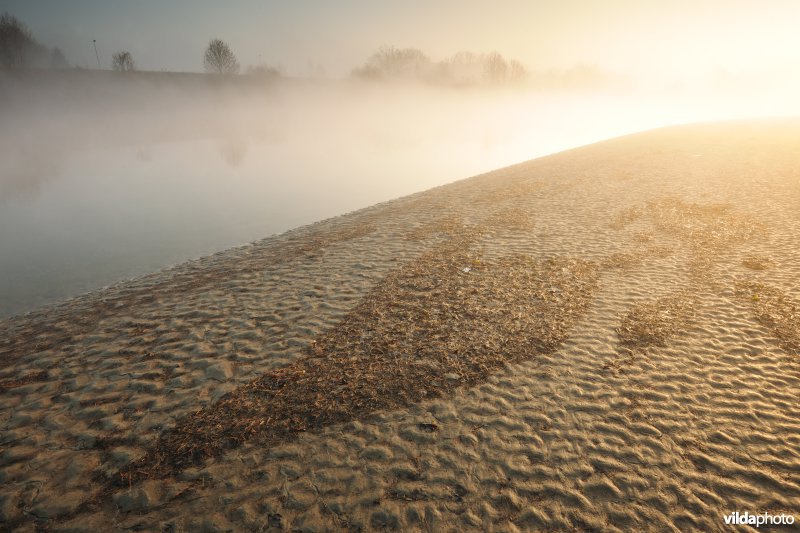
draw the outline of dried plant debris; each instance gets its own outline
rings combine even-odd
[[[625,354],[617,357],[611,360],[607,361],[602,365],[602,370],[609,371],[615,374],[623,374],[627,372],[627,368],[634,364],[636,360],[635,351],[627,350]]]
[[[660,232],[675,236],[688,243],[698,246],[718,248],[726,246],[732,243],[747,240],[763,232],[764,226],[747,215],[735,213],[728,204],[704,204],[689,203],[677,198],[667,198],[648,201],[645,207],[635,206],[620,210],[613,218],[611,226],[616,229],[621,229],[637,220],[645,218]],[[646,238],[647,234],[639,233]]]
[[[769,269],[773,266],[773,262],[766,258],[752,255],[745,257],[742,261],[742,265],[747,268],[751,270],[761,271]]]
[[[268,444],[288,440],[303,432],[362,417],[379,410],[401,408],[431,398],[449,395],[457,388],[477,384],[509,362],[524,360],[555,349],[567,336],[572,325],[587,309],[598,286],[598,269],[593,263],[573,258],[534,259],[528,256],[515,256],[486,263],[472,247],[473,239],[454,239],[393,272],[334,328],[319,336],[309,348],[306,357],[286,367],[264,374],[213,404],[182,419],[162,435],[143,458],[124,469],[111,482],[124,487],[143,478],[167,476],[258,437]]]
[[[673,198],[663,198],[649,202],[643,207],[635,207],[621,210],[615,217],[612,226],[620,229],[639,219],[648,220],[655,231],[677,239],[687,247],[689,252],[689,278],[693,282],[695,290],[707,285],[711,278],[711,273],[721,254],[733,247],[763,232],[763,226],[748,216],[734,213],[727,204],[700,205]],[[686,328],[693,315],[697,297],[687,291],[637,305],[623,317],[617,331],[621,346],[627,349],[666,345],[667,341]],[[636,264],[646,257],[663,256],[673,252],[670,247],[654,243],[650,233],[639,233],[634,239],[640,244],[636,251],[610,255],[602,264],[606,268],[623,268]]]
[[[508,179],[506,183],[496,185],[489,189],[481,187],[474,193],[472,198],[468,200],[469,204],[476,207],[483,207],[530,198],[535,193],[541,191],[544,187],[543,182],[526,179],[513,178],[515,179]]]
[[[694,299],[688,294],[682,292],[636,305],[623,317],[617,332],[621,345],[627,348],[642,348],[650,346],[665,346],[667,341],[686,328],[694,314]]]
[[[191,262],[175,269],[169,278],[150,283],[146,277],[131,285],[122,285],[113,289],[113,295],[107,298],[88,296],[69,303],[76,308],[70,312],[70,320],[61,320],[56,315],[57,308],[49,308],[26,316],[9,318],[0,322],[0,368],[10,365],[18,358],[29,354],[52,349],[62,349],[75,339],[95,330],[103,319],[122,310],[126,313],[139,306],[151,304],[169,295],[182,295],[193,291],[225,288],[237,279],[254,275],[270,265],[296,260],[305,257],[313,257],[331,245],[363,237],[374,232],[375,226],[362,225],[344,225],[297,236],[292,236],[278,243],[258,243],[238,250],[240,257],[235,261],[223,256],[218,261],[213,257],[202,262]],[[127,331],[127,338],[140,338],[141,331]],[[157,327],[156,323],[147,327]]]
[[[457,215],[449,214],[438,217],[415,228],[405,234],[406,240],[417,241],[425,240],[437,236],[447,236],[451,237],[462,233],[465,227],[464,223],[461,217]]]
[[[637,251],[627,251],[623,252],[615,252],[605,257],[601,260],[600,264],[603,269],[626,269],[640,265],[643,260],[644,254],[640,253]]]
[[[658,230],[675,235],[694,246],[716,249],[750,239],[764,230],[763,226],[747,215],[734,213],[729,204],[710,204],[704,205],[684,202],[683,200],[674,198],[665,198],[647,202],[647,212],[653,224]]]
[[[650,232],[646,232],[642,231],[643,232],[637,232],[633,237],[634,242],[641,244],[646,244],[654,242],[656,238],[654,234]]]
[[[637,177],[635,173],[631,171],[621,171],[608,177],[615,181],[628,181],[633,179]]]
[[[619,210],[614,216],[609,224],[612,229],[620,230],[640,219],[643,215],[643,209],[638,206],[633,206]]]
[[[619,269],[624,270],[638,266],[642,264],[646,258],[660,258],[670,256],[674,251],[672,246],[653,244],[645,246],[639,246],[627,251],[613,253],[607,256],[600,261],[601,268],[606,269]]]
[[[753,313],[758,322],[768,328],[779,340],[782,348],[793,353],[800,354],[800,305],[779,289],[759,282],[751,281],[738,281],[735,287],[737,296],[747,299],[750,303]]]
[[[533,220],[528,210],[517,207],[508,207],[492,211],[490,215],[483,221],[482,225],[488,231],[496,233],[505,233],[511,230],[530,230],[533,226]]]
[[[735,213],[728,204],[703,204],[689,203],[677,198],[662,198],[647,202],[646,206],[636,206],[620,210],[614,217],[611,223],[612,228],[621,229],[639,219],[648,221],[654,229],[664,235],[677,239],[690,249],[689,268],[691,278],[696,281],[707,281],[713,268],[721,254],[742,243],[764,233],[765,226],[745,214]],[[640,232],[633,238],[637,243],[644,244],[653,240],[652,234]],[[649,253],[656,252],[659,248],[651,246]],[[642,255],[649,255],[644,250]]]
[[[15,379],[0,380],[0,393],[5,392],[11,389],[39,382],[46,381],[48,378],[48,370],[42,370],[29,373]]]

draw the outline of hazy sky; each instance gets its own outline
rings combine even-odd
[[[0,11],[8,11],[30,26],[37,38],[46,45],[61,47],[71,63],[88,67],[96,66],[91,40],[96,38],[102,64],[107,68],[113,51],[131,50],[140,68],[156,70],[201,71],[203,50],[209,39],[219,37],[229,43],[244,66],[261,62],[282,67],[288,74],[303,75],[309,73],[309,62],[323,66],[330,76],[345,75],[382,44],[419,47],[435,60],[461,50],[496,51],[518,59],[531,68],[568,68],[583,62],[630,73],[665,73],[678,77],[722,71],[766,71],[800,65],[800,3],[795,0],[573,0],[536,1],[410,0],[390,2],[375,0],[290,0],[283,1],[229,0],[0,0]]]

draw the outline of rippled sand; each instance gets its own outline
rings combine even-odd
[[[734,511],[800,513],[800,121],[765,121],[674,127],[621,138],[527,162],[356,212],[95,292],[37,312],[0,320],[0,529],[217,531],[282,529],[317,530],[726,530],[722,517]]]

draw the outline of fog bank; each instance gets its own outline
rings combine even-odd
[[[523,86],[442,86],[408,80],[394,82],[276,79],[165,73],[121,73],[75,70],[49,71],[0,71],[0,250],[0,315],[16,313],[124,279],[301,225],[545,154],[619,135],[665,125],[704,120],[792,114],[798,111],[790,96],[774,91],[770,98],[754,98],[755,90],[718,80],[716,86],[642,88],[637,86],[536,90]]]

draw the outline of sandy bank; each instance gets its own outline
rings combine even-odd
[[[98,530],[133,529],[174,531],[286,529],[547,530],[725,530],[723,516],[734,511],[800,513],[800,286],[800,121],[764,121],[669,128],[617,139],[538,159],[349,214],[122,284],[29,314],[0,321],[0,521],[9,529]]]

